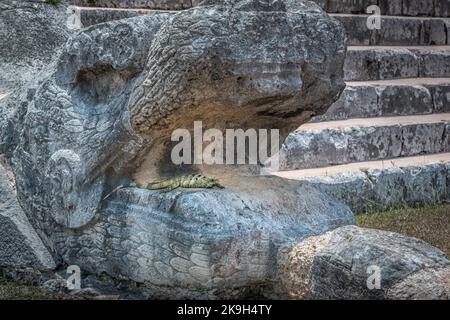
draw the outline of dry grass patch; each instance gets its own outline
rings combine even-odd
[[[393,210],[386,212],[367,214],[360,214],[356,216],[357,224],[361,227],[385,230],[403,234],[423,240],[445,252],[450,258],[450,205],[441,205],[439,206],[429,206],[421,208],[412,208]]]

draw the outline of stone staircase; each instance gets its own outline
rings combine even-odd
[[[310,123],[304,125],[289,136],[280,154],[280,171],[276,175],[292,179],[309,181],[318,188],[349,205],[356,212],[365,212],[407,206],[440,203],[450,200],[450,18],[450,0],[401,0],[395,1],[329,0],[317,2],[333,16],[345,25],[348,35],[348,53],[345,65],[345,77],[347,87],[341,97],[325,115],[317,117]],[[366,25],[369,15],[364,15],[368,5],[379,4],[382,14],[380,30],[369,30]]]
[[[349,205],[356,212],[365,212],[396,207],[440,203],[450,200],[450,0],[314,0],[328,13],[343,23],[348,33],[348,53],[345,65],[345,77],[347,87],[340,98],[325,115],[318,116],[289,136],[280,154],[280,172],[274,173],[285,178],[309,181],[321,190]],[[96,0],[96,7],[86,7],[92,1],[84,0],[72,0],[74,4],[85,5],[79,8],[83,25],[88,26],[97,23],[151,13],[157,10],[177,10],[189,7],[192,1],[172,0],[148,1],[130,0],[126,1]],[[369,16],[366,11],[369,6],[375,4],[381,8],[381,29],[369,30],[366,23]]]

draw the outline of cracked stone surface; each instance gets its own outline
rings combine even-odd
[[[95,2],[91,0],[70,0],[69,2],[74,5],[87,6],[99,7],[116,8],[133,8],[154,9],[177,10],[190,8],[192,5],[192,0],[95,0]]]
[[[313,123],[305,124],[288,136],[280,152],[280,164],[281,170],[290,170],[316,168],[349,163],[420,155],[423,154],[442,153],[450,151],[450,114],[430,114],[432,115],[393,117],[381,117],[373,119],[350,119],[342,121]]]
[[[67,40],[70,34],[69,30],[66,27],[66,11],[67,7],[64,3],[57,7],[42,2],[34,1],[27,1],[5,0],[0,3],[0,37],[2,40],[0,44],[0,91],[13,89],[19,86],[34,80],[39,72],[49,70],[45,68],[50,64],[53,64],[60,52],[61,48]]]
[[[249,173],[248,169],[231,168],[220,176],[226,190],[164,193],[127,188],[111,193],[122,185],[126,186],[136,177],[147,176],[153,165],[156,176],[175,173],[164,155],[172,148],[167,144],[174,129],[190,125],[200,117],[207,128],[283,128],[281,140],[295,127],[317,113],[324,112],[344,88],[342,68],[346,51],[342,27],[313,4],[282,1],[272,4],[256,1],[232,1],[224,4],[201,6],[174,14],[159,13],[92,26],[79,32],[68,40],[50,76],[43,77],[33,91],[9,96],[1,100],[11,111],[4,121],[3,132],[7,136],[17,133],[16,138],[4,141],[3,149],[14,169],[19,200],[33,225],[47,243],[55,247],[54,256],[66,263],[80,265],[83,269],[96,274],[104,272],[115,277],[145,284],[155,296],[214,297],[240,296],[247,290],[259,290],[262,279],[273,277],[276,249],[288,238],[297,239],[355,222],[348,208],[301,183],[288,183],[273,177],[245,177],[253,184],[243,184],[240,175]],[[268,17],[274,21],[270,28],[261,32]],[[195,167],[190,170],[205,171],[204,167]]]
[[[334,173],[324,176],[306,176],[295,178],[293,174],[291,178],[311,183],[319,190],[346,204],[355,212],[367,212],[387,210],[391,208],[400,208],[406,205],[418,206],[429,204],[444,203],[450,196],[450,162],[419,165],[410,164],[398,167],[374,168],[362,168],[357,171]]]
[[[169,162],[170,134],[174,129],[191,125],[194,120],[202,120],[206,128],[281,128],[281,142],[294,129],[315,115],[324,113],[344,89],[343,67],[346,50],[343,27],[312,2],[284,1],[231,0],[196,2],[194,8],[172,14],[158,13],[95,25],[75,34],[62,46],[60,56],[33,84],[0,100],[2,153],[15,178],[16,198],[10,190],[9,195],[18,201],[30,224],[58,264],[79,265],[83,271],[95,276],[105,275],[130,283],[139,283],[141,291],[150,298],[231,298],[278,295],[274,298],[305,297],[377,298],[387,296],[366,291],[362,281],[363,265],[377,262],[390,274],[382,290],[390,290],[395,280],[403,280],[423,267],[440,270],[449,264],[440,251],[417,240],[394,234],[361,229],[354,226],[354,217],[350,209],[306,183],[259,175],[259,166],[212,168],[204,166],[183,166],[176,168]],[[141,182],[192,171],[217,177],[226,189],[153,191],[129,186],[133,180]],[[348,290],[337,280],[328,289],[320,279],[345,277],[352,285]],[[294,253],[286,260],[283,256],[290,246],[307,253],[304,262]],[[298,287],[280,278],[287,272],[298,272]],[[418,289],[413,285],[397,291],[415,295]],[[347,268],[351,261],[358,263],[355,270]],[[393,258],[393,252],[404,252]]]
[[[307,238],[297,243],[285,245],[278,253],[279,271],[277,285],[274,289],[273,295],[286,295],[291,299],[420,299],[448,299],[449,289],[450,263],[443,252],[437,251],[429,245],[422,241],[393,233],[379,230],[364,229],[353,226],[344,226],[317,236]],[[374,267],[379,269],[379,287],[371,287],[367,285]]]
[[[56,265],[51,255],[30,223],[21,208],[17,200],[12,173],[7,170],[0,163],[0,194],[2,201],[0,204],[0,267],[29,268],[34,268],[40,270],[49,270],[54,269]]]

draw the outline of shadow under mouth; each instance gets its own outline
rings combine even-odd
[[[287,76],[296,76],[300,77],[302,69],[301,65],[298,63],[242,63],[240,64],[234,64],[233,66],[229,66],[233,75],[240,77],[252,77],[259,78],[257,77]]]

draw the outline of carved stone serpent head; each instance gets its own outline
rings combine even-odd
[[[43,80],[35,95],[25,119],[25,130],[16,153],[16,164],[23,174],[18,174],[18,185],[23,194],[41,193],[43,200],[29,205],[50,209],[53,219],[65,227],[76,228],[83,226],[94,218],[103,197],[120,184],[127,185],[134,171],[147,170],[148,164],[141,170],[140,165],[149,157],[156,168],[169,166],[163,156],[168,152],[171,132],[179,128],[190,127],[195,120],[202,120],[205,127],[221,129],[232,128],[276,128],[282,130],[282,141],[287,133],[316,113],[323,112],[343,89],[342,67],[345,54],[344,33],[339,25],[323,13],[316,5],[284,1],[256,1],[234,1],[221,4],[204,5],[174,14],[162,13],[95,26],[80,32],[67,43],[53,76]]]

